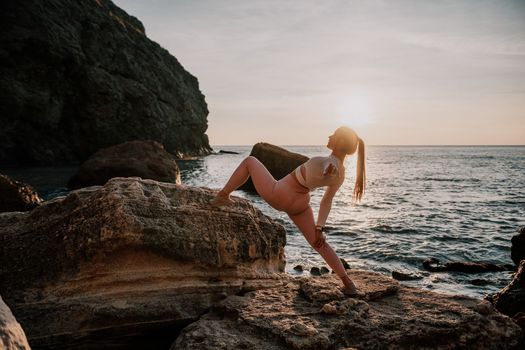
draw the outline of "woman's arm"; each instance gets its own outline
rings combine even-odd
[[[335,185],[328,186],[324,194],[320,204],[318,216],[316,225],[315,230],[315,235],[314,246],[317,248],[321,248],[324,244],[326,237],[323,233],[323,228],[327,219],[329,213],[331,209],[332,200],[336,193],[342,182]]]
[[[324,194],[320,203],[319,211],[316,226],[324,226],[331,208],[332,200],[344,180],[344,176],[341,176],[340,180],[335,184],[327,186],[326,190]],[[328,176],[330,177],[339,175],[340,170],[338,166],[334,164],[332,159],[328,158],[323,165],[323,177]]]
[[[316,225],[320,226],[324,226],[326,222],[329,212],[330,212],[333,198],[340,186],[340,184],[335,185],[327,186],[326,190],[322,198],[320,203],[318,215]]]

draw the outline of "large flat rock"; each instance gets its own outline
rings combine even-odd
[[[167,330],[167,348],[176,337],[178,330],[196,319],[214,304],[229,295],[282,284],[285,264],[284,247],[286,240],[284,227],[265,215],[247,200],[233,196],[234,205],[224,208],[213,207],[207,203],[216,194],[212,189],[160,182],[138,178],[117,178],[110,179],[104,186],[94,186],[73,191],[66,197],[60,197],[44,203],[33,211],[0,214],[0,292],[25,330],[32,347],[84,349],[110,344],[115,348],[142,348],[138,338],[147,339],[161,329]]]
[[[372,300],[396,293],[399,288],[399,283],[395,280],[387,276],[380,275],[370,271],[360,271],[356,273],[352,270],[348,270],[348,274],[352,279],[357,288],[363,295],[358,297],[364,300]],[[301,289],[306,298],[314,302],[319,302],[335,300],[347,299],[339,287],[337,283],[334,283],[334,276],[330,275],[324,275],[317,278],[303,277],[299,277],[301,284]]]
[[[326,275],[319,277],[290,277],[289,282],[273,288],[249,292],[244,295],[229,296],[212,308],[210,312],[183,330],[171,349],[185,350],[228,349],[339,349],[347,348],[364,349],[517,349],[523,346],[523,335],[520,329],[510,318],[499,313],[486,301],[460,296],[451,296],[398,285],[393,279],[376,273],[358,270],[347,270],[358,286],[370,296],[369,300],[345,297],[336,292],[343,285],[336,275]]]

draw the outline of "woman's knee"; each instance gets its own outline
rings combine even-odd
[[[254,186],[259,195],[265,200],[270,203],[276,201],[276,197],[273,193],[273,189],[277,182],[277,181],[272,175],[263,163],[254,156],[249,156],[244,159]]]
[[[242,164],[247,167],[249,166],[249,163],[253,162],[256,158],[252,156],[248,156],[244,158],[241,162],[241,164]]]
[[[251,156],[248,156],[243,160],[247,163],[255,163],[259,162],[260,164],[260,162],[256,157],[249,155]]]
[[[250,173],[254,172],[252,173],[258,172],[258,173],[262,172],[263,168],[265,168],[264,164],[254,156],[247,156],[243,161],[250,171]],[[255,175],[256,174],[251,174],[253,179],[253,175]]]

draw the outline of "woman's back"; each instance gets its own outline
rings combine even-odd
[[[318,156],[310,158],[308,161],[302,164],[295,169],[295,173],[298,180],[303,186],[313,189],[318,187],[329,186],[339,184],[344,180],[345,173],[345,169],[342,161],[332,154],[328,156]],[[300,168],[304,168],[303,172]],[[329,169],[331,165],[333,168]],[[329,174],[322,175],[326,173]]]

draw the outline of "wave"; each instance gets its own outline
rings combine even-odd
[[[389,225],[381,224],[383,225],[379,225],[371,227],[370,229],[377,232],[387,233],[396,234],[415,234],[419,233],[419,231],[415,229],[409,228],[397,227],[393,227]]]
[[[448,182],[481,182],[481,180],[476,178],[447,178],[429,177],[417,177],[413,180],[428,181]]]

